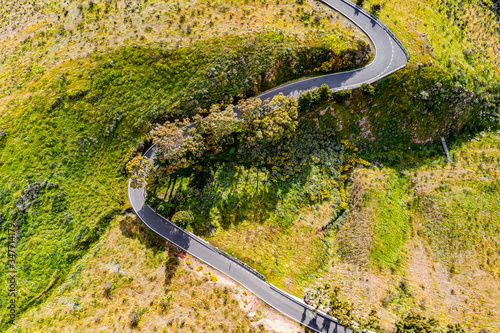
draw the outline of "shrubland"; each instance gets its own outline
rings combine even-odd
[[[338,97],[333,104],[317,108],[317,114],[330,114],[342,124],[342,130],[348,138],[359,138],[360,156],[371,163],[371,167],[355,169],[349,176],[349,213],[343,225],[336,232],[331,266],[321,281],[340,287],[341,297],[351,302],[354,315],[363,318],[375,307],[381,319],[381,326],[386,330],[431,332],[440,331],[496,332],[499,315],[497,308],[499,278],[495,263],[498,258],[499,219],[494,208],[498,200],[499,77],[496,53],[500,44],[498,37],[498,20],[482,2],[457,3],[453,2],[437,3],[432,1],[415,3],[410,1],[403,3],[382,3],[378,15],[402,40],[409,50],[411,59],[407,68],[374,85],[375,91],[372,97],[355,90],[351,97]],[[451,163],[447,163],[440,138],[445,140],[450,150]],[[375,2],[364,2],[363,6],[368,9]],[[403,11],[407,20],[401,22]]]
[[[255,313],[252,317],[245,308],[245,302],[251,302],[251,296],[240,290],[232,281],[220,281],[212,270],[196,261],[148,230],[133,214],[127,213],[113,219],[102,238],[93,244],[89,252],[84,255],[55,289],[50,302],[46,302],[35,308],[20,319],[12,331],[35,332],[62,332],[95,331],[97,326],[101,332],[128,331],[166,332],[198,329],[207,332],[261,332],[266,330],[261,319],[265,318],[268,311],[260,301],[253,305]]]
[[[327,45],[336,55],[357,43],[357,39],[368,40],[361,33],[352,27],[342,16],[333,13],[324,5],[317,3],[298,3],[288,0],[270,3],[238,0],[229,2],[209,1],[190,2],[149,0],[115,1],[100,0],[90,1],[63,1],[43,0],[34,2],[18,1],[1,5],[0,44],[0,96],[3,97],[25,87],[31,82],[37,80],[48,70],[65,61],[113,51],[123,46],[159,46],[165,49],[176,49],[189,46],[198,41],[208,38],[271,32],[290,35],[296,38],[310,36],[314,39],[321,35],[328,40]]]

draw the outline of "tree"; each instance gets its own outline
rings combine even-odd
[[[258,98],[248,98],[250,99],[243,100],[237,105],[237,109],[238,109],[240,113],[240,117],[243,122],[243,127],[247,135],[254,136],[255,133],[260,126],[260,121],[262,117],[265,113],[269,112],[269,104],[262,101]]]
[[[147,157],[143,157],[141,153],[127,163],[126,168],[127,172],[131,175],[131,187],[137,189],[141,188],[145,185],[146,181],[146,176],[148,169],[150,165],[150,161]]]
[[[281,93],[279,95],[275,96],[269,104],[271,108],[271,111],[264,115],[262,123],[263,127],[263,138],[268,142],[275,142],[285,138],[290,138],[295,131],[297,124],[298,113],[297,104],[293,96],[288,99]]]
[[[191,164],[186,155],[189,150],[192,154],[196,147],[193,137],[186,134],[186,128],[189,124],[188,118],[181,122],[177,120],[173,123],[167,122],[163,125],[157,126],[151,133],[153,138],[153,142],[156,144],[157,158],[157,165],[166,166],[166,172],[169,174],[173,174],[179,169],[188,167]]]
[[[248,156],[248,160],[255,161],[265,156],[266,149],[271,145],[285,138],[291,137],[294,132],[297,125],[298,111],[297,103],[293,97],[287,99],[283,94],[279,94],[270,101],[265,101],[262,103],[259,99],[249,100],[240,103],[237,107],[241,112],[241,116],[243,120],[243,134],[240,138],[239,153]]]
[[[233,134],[237,127],[238,121],[237,116],[232,105],[230,105],[223,110],[217,104],[211,107],[209,115],[205,118],[199,116],[195,118],[196,125],[190,133],[198,133],[203,139],[203,145],[202,149],[204,154],[208,153],[213,156],[221,152],[224,147],[233,143],[234,143],[234,138]]]
[[[185,228],[192,225],[194,221],[194,217],[191,211],[177,211],[172,217],[172,222],[173,222],[180,227]]]
[[[314,106],[319,104],[321,100],[320,95],[317,89],[313,90],[309,90],[304,92],[299,96],[298,101],[298,105],[301,112],[305,112],[309,110]]]

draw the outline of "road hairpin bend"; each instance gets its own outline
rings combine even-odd
[[[133,209],[142,222],[158,235],[186,251],[195,257],[235,280],[269,305],[290,318],[317,332],[352,332],[351,329],[341,324],[334,318],[320,311],[316,311],[300,299],[279,289],[266,281],[264,277],[256,271],[245,264],[212,246],[207,242],[191,233],[177,226],[167,219],[157,214],[152,208],[145,204],[145,188],[132,188],[129,179],[128,194],[130,203]],[[364,83],[372,83],[385,77],[406,66],[409,59],[408,53],[402,44],[386,26],[377,18],[348,0],[322,0],[326,5],[342,14],[363,30],[370,39],[375,49],[374,59],[365,67],[349,71],[321,76],[287,84],[276,88],[257,96],[260,100],[270,99],[282,92],[286,96],[293,95],[297,97],[301,92],[317,88],[326,83],[332,90],[357,88]],[[146,152],[145,156],[151,159],[155,151],[154,145]]]

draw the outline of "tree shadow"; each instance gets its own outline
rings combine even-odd
[[[136,215],[132,213],[127,213],[120,221],[120,230],[125,237],[139,240],[147,249],[151,249],[154,253],[156,255],[162,252],[166,251],[168,255],[168,259],[164,265],[165,278],[164,283],[167,288],[176,274],[175,273],[180,264],[179,255],[185,252],[175,245],[169,242],[155,233],[142,223]]]
[[[184,251],[172,244],[167,242],[167,250],[169,255],[169,259],[165,264],[165,275],[164,284],[167,289],[169,285],[170,287],[171,282],[175,276],[176,271],[180,264],[179,255],[180,253],[184,253]]]
[[[147,248],[153,250],[155,254],[164,251],[167,247],[168,242],[145,226],[136,215],[132,213],[127,213],[120,221],[120,226],[119,227],[122,234],[128,238],[136,239]]]
[[[261,224],[271,217],[272,214],[276,212],[277,208],[294,186],[305,187],[301,179],[307,179],[311,172],[310,168],[304,170],[299,177],[282,182],[273,183],[273,179],[268,179],[269,173],[265,176],[261,174],[257,184],[255,177],[249,181],[245,172],[239,174],[238,168],[232,167],[226,167],[216,178],[216,182],[207,187],[199,197],[204,203],[198,202],[191,205],[193,211],[201,215],[201,210],[210,211],[217,207],[221,213],[220,227],[226,230],[232,226],[236,226],[247,220]],[[222,199],[222,191],[226,191]],[[281,223],[282,228],[287,224]]]

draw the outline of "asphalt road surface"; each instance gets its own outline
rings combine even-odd
[[[228,276],[242,285],[273,308],[302,324],[318,332],[335,332],[340,333],[353,331],[349,328],[339,323],[336,319],[320,311],[316,311],[300,299],[281,290],[268,283],[263,276],[245,264],[215,248],[202,239],[189,232],[178,227],[170,221],[156,213],[152,208],[145,204],[145,193],[144,188],[136,189],[132,188],[129,181],[128,191],[129,201],[133,209],[138,216],[149,228],[162,237],[209,265]],[[353,89],[364,83],[372,83],[406,66],[409,57],[403,46],[381,22],[373,16],[349,1],[341,0],[323,0],[324,3],[348,18],[363,30],[371,40],[375,48],[375,57],[370,64],[362,68],[346,72],[331,74],[295,82],[278,87],[259,96],[263,100],[281,93],[287,96],[293,95],[297,97],[301,92],[319,87],[323,84],[327,84],[332,90],[345,89]],[[154,153],[154,146],[144,155],[151,158]]]

